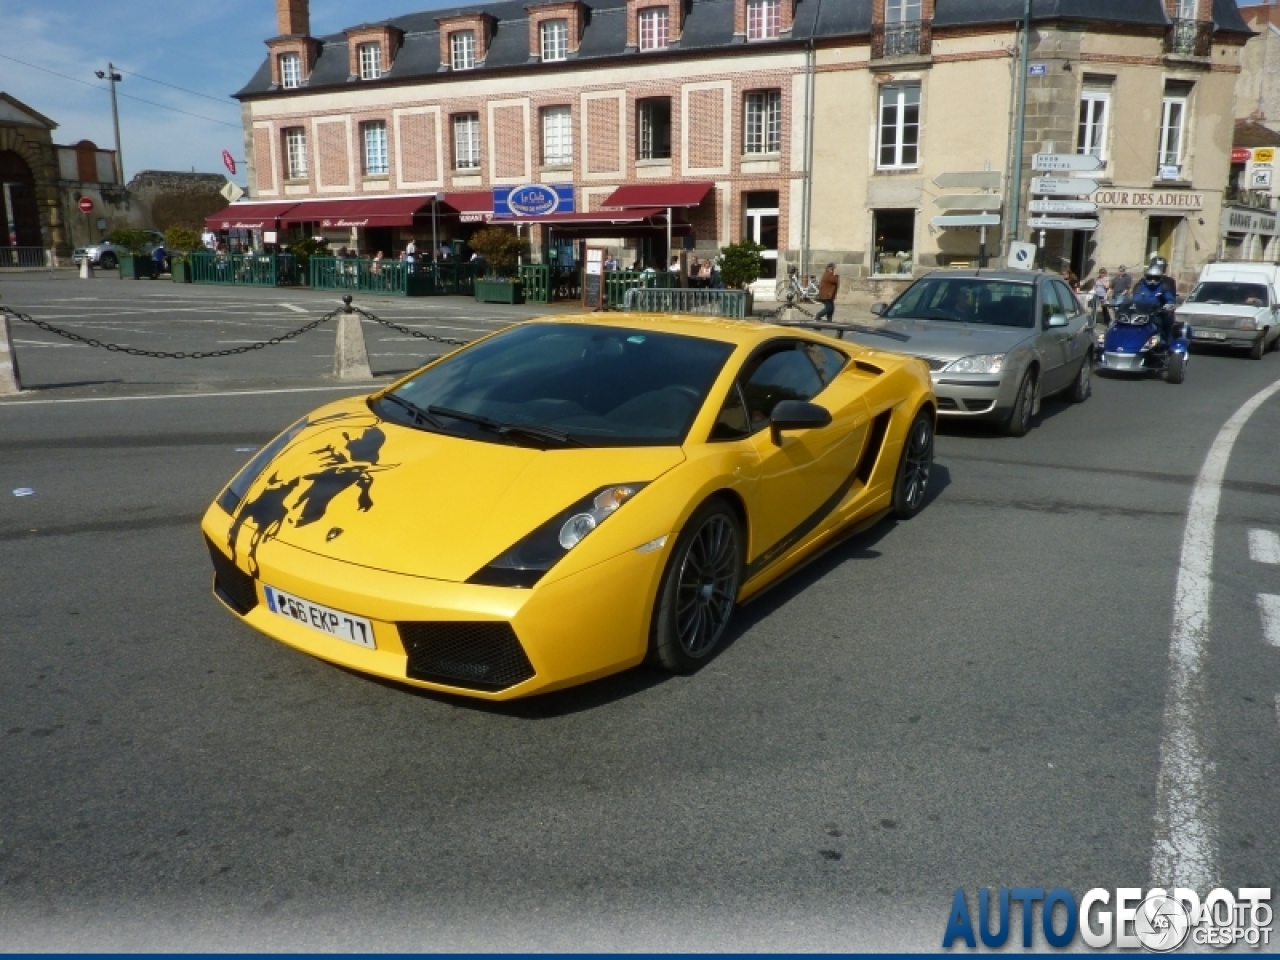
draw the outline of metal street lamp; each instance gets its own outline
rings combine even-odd
[[[115,162],[118,185],[124,186],[123,165],[120,132],[115,84],[123,80],[122,75],[116,72],[114,65],[109,62],[107,71],[95,71],[95,75],[100,79],[107,79],[109,83],[111,106],[115,143]]]

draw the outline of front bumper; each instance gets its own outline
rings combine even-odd
[[[1196,343],[1215,344],[1237,348],[1249,349],[1266,336],[1267,331],[1263,330],[1254,331],[1237,329],[1222,329],[1203,327],[1193,327],[1191,341]]]
[[[253,578],[228,557],[227,538],[232,519],[217,506],[211,506],[201,526],[215,555],[215,596],[249,625],[277,640],[331,663],[413,686],[492,700],[507,700],[574,685],[639,664],[647,652],[651,609],[669,548],[643,554],[631,551],[571,576],[527,589],[492,587],[435,580],[367,568],[331,559],[270,539],[258,547],[259,577]],[[372,621],[375,650],[356,646],[274,613],[267,607],[262,584]],[[496,656],[527,662],[527,670],[502,675],[528,677],[505,685],[484,682]],[[425,633],[444,630],[447,655],[437,643],[435,666],[424,667],[421,657]],[[240,536],[240,564],[251,531],[245,529]],[[495,637],[509,645],[505,651],[493,652]]]
[[[1144,372],[1155,368],[1147,361],[1148,353],[1133,354],[1114,352],[1103,352],[1098,355],[1096,366],[1101,369],[1123,372]]]
[[[967,376],[931,371],[931,380],[938,403],[938,416],[979,419],[1004,417],[1014,401],[1016,388],[1005,375],[979,375]]]

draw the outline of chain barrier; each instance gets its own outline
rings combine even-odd
[[[64,329],[0,304],[0,314],[32,325],[62,338],[91,347],[134,356],[161,359],[211,359],[244,354],[292,340],[315,329],[342,314],[355,313],[366,319],[414,337],[448,345],[463,346],[469,342],[435,336],[384,320],[352,304],[350,295],[343,297],[344,306],[334,310],[290,332],[265,340],[217,351],[174,352],[156,351],[106,342]]]

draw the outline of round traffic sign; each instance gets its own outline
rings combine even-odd
[[[80,211],[87,214],[92,212],[94,208],[94,204],[91,198],[87,197],[82,197],[77,204]]]
[[[233,176],[236,172],[236,162],[235,160],[229,151],[224,149],[222,152],[222,158],[224,165]]]

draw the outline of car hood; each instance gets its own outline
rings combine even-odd
[[[1185,303],[1177,307],[1176,314],[1180,316],[1214,316],[1253,317],[1261,310],[1266,308],[1261,305],[1255,306],[1206,303]]]
[[[319,555],[372,568],[449,581],[462,582],[547,520],[600,487],[616,483],[651,481],[685,459],[679,447],[541,449],[465,439],[404,427],[378,418],[361,402],[322,412],[260,473],[235,511],[231,534],[242,553],[256,549],[256,541],[274,539]]]
[[[967,356],[994,353],[1006,353],[1023,342],[1035,336],[1035,329],[925,320],[890,320],[879,328],[903,334],[911,339],[898,343],[874,335],[856,334],[851,337],[864,345],[922,357],[952,360]]]

